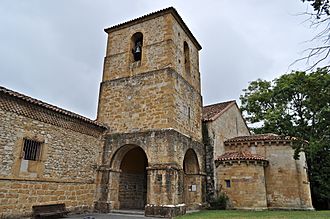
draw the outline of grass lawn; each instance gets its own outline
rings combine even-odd
[[[203,211],[197,212],[178,217],[176,219],[207,219],[230,218],[234,218],[238,219],[249,218],[257,218],[278,219],[306,219],[313,218],[311,219],[325,218],[330,219],[330,211],[250,211],[228,210],[205,210]]]

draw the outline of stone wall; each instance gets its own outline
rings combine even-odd
[[[221,188],[221,192],[223,192],[228,195],[230,202],[231,208],[240,209],[266,209],[267,207],[266,192],[264,170],[263,162],[259,161],[234,161],[230,162],[224,162],[218,166],[216,170],[217,178],[217,188]],[[225,180],[230,180],[230,187],[227,187]]]
[[[307,166],[304,153],[300,153],[300,160],[293,160],[294,151],[289,143],[284,145],[265,146],[265,150],[259,146],[256,151],[264,151],[265,156],[269,161],[269,166],[265,170],[268,207],[271,208],[307,209],[313,209],[311,201],[310,186],[307,176],[306,168]]]
[[[137,75],[133,77],[125,78],[104,82],[101,84],[98,114],[98,121],[103,122],[109,125],[111,133],[117,133],[138,132],[152,130],[171,128],[191,137],[195,140],[201,141],[201,95],[195,90],[179,75],[171,69],[164,69]]]
[[[87,134],[83,132],[79,132],[79,122],[76,126],[78,131],[62,127],[62,124],[70,123],[69,119],[64,121],[60,115],[58,119],[58,126],[27,117],[19,114],[21,111],[17,110],[17,113],[4,110],[0,107],[0,158],[1,162],[0,169],[0,181],[1,185],[0,200],[1,205],[0,212],[0,216],[23,214],[30,214],[32,210],[31,206],[36,205],[55,203],[65,203],[69,209],[91,209],[93,205],[96,172],[95,168],[99,161],[102,145],[101,136],[102,132],[98,131]],[[25,138],[41,142],[41,153],[39,159],[35,161],[29,160],[24,160],[22,153],[23,144]],[[39,108],[35,108],[31,103],[30,108],[35,115],[40,115]],[[15,100],[11,101],[12,109],[15,109]],[[42,109],[46,116],[48,112]],[[99,133],[97,138],[94,133]]]
[[[174,75],[175,79],[174,88],[174,114],[172,115],[173,123],[172,128],[176,129],[182,133],[187,135],[198,141],[202,141],[202,99],[200,93],[196,90],[185,80],[179,75]]]
[[[171,80],[171,74],[167,71],[156,71],[145,74],[141,74],[137,76],[129,78],[123,78],[115,80],[103,82],[101,85],[100,96],[97,120],[109,124],[111,133],[116,133],[131,132],[152,129],[161,129],[170,126],[171,120],[173,113],[173,98],[171,90],[173,80]]]
[[[201,89],[200,77],[199,66],[199,50],[188,36],[181,27],[178,22],[178,21],[171,17],[172,26],[171,33],[173,45],[172,46],[172,57],[173,67],[175,71],[182,75],[185,80],[195,89],[200,93]],[[185,72],[184,42],[187,42],[189,48],[190,64],[190,72]]]
[[[147,189],[146,179],[145,174],[122,173],[121,173],[120,174],[119,199],[120,207],[120,208],[125,209],[144,209],[146,203]]]
[[[65,203],[66,209],[72,213],[90,212],[93,210],[93,206],[95,189],[95,185],[93,181],[66,181],[56,180],[56,181],[36,179],[8,179],[0,178],[0,218],[21,218],[24,216],[31,216],[32,206],[39,205]]]
[[[238,109],[236,104],[235,104],[217,118],[217,119],[211,122],[206,123],[208,130],[209,136],[213,139],[214,145],[214,154],[215,160],[219,156],[225,153],[225,149],[224,142],[229,139],[239,136],[246,136],[250,135],[249,130],[243,118],[239,109]]]

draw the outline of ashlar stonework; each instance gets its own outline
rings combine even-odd
[[[108,39],[102,80],[100,86],[97,119],[92,120],[0,86],[0,218],[19,218],[32,216],[32,206],[55,204],[65,204],[66,209],[71,213],[88,211],[107,212],[116,209],[143,209],[146,216],[171,217],[184,214],[187,210],[204,208],[222,191],[230,197],[231,208],[256,209],[280,208],[291,209],[312,209],[309,186],[305,168],[304,154],[300,155],[300,160],[293,160],[293,151],[290,140],[283,140],[281,136],[251,136],[248,128],[235,101],[230,101],[203,107],[202,102],[199,66],[199,53],[201,46],[183,21],[175,9],[171,7],[106,29]]]

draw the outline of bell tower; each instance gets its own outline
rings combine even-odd
[[[174,8],[170,7],[112,27],[104,29],[108,35],[106,55],[104,62],[103,76],[100,89],[97,120],[109,126],[109,131],[105,137],[105,145],[103,153],[103,163],[99,169],[99,187],[97,196],[96,209],[106,209],[136,208],[135,204],[139,202],[147,215],[172,216],[184,213],[186,208],[194,208],[204,202],[203,192],[204,188],[204,149],[202,143],[202,129],[201,125],[202,105],[199,65],[199,55],[200,45]],[[140,170],[132,167],[134,159],[143,161]],[[129,185],[135,185],[135,191],[131,189]],[[132,196],[127,199],[128,193]],[[139,156],[144,158],[133,158]]]

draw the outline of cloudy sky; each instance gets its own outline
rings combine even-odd
[[[248,82],[260,78],[270,80],[294,69],[307,69],[305,63],[300,63],[290,67],[291,63],[302,56],[301,52],[309,46],[304,42],[314,37],[315,31],[310,29],[305,16],[296,15],[305,11],[309,7],[298,0],[275,0],[271,1],[259,0],[202,0],[189,1],[151,0],[123,0],[119,1],[101,0],[58,0],[54,1],[34,0],[0,0],[0,85],[94,119],[96,114],[99,86],[101,79],[106,43],[106,35],[103,29],[110,26],[171,6],[175,7],[202,46],[200,54],[200,68],[202,80],[202,92],[204,105],[234,99],[238,100]]]

